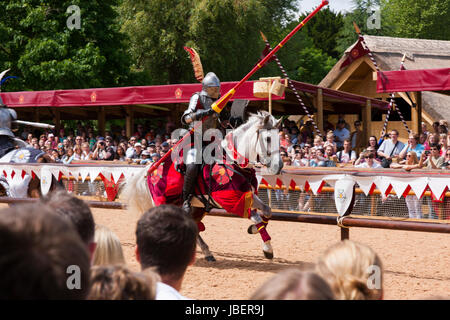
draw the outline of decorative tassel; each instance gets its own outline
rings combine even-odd
[[[184,50],[188,52],[192,63],[195,77],[201,83],[204,77],[204,73],[200,58],[200,57],[196,51],[192,48],[188,47],[184,47]]]

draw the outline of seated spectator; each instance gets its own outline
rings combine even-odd
[[[431,145],[439,143],[439,134],[436,134],[432,133],[434,134],[429,134],[428,137],[427,141],[424,144],[425,150],[430,150]]]
[[[96,266],[92,268],[91,275],[91,288],[87,300],[155,300],[156,292],[156,283],[159,277],[155,274],[151,275],[151,271],[141,272],[132,272],[124,266],[116,265],[112,266]]]
[[[313,272],[306,272],[296,269],[287,269],[278,273],[265,282],[261,287],[256,290],[250,298],[250,300],[334,300],[334,295],[330,287],[326,281],[317,274]]]
[[[161,157],[160,154],[156,153],[154,153],[151,155],[152,161],[152,162],[156,162],[160,160]]]
[[[313,149],[311,152],[311,158],[309,162],[309,166],[312,167],[323,167],[327,164],[325,164],[326,159],[324,158],[323,149],[321,148],[317,148],[319,149]]]
[[[114,158],[114,151],[111,146],[107,146],[105,141],[104,138],[99,138],[99,140],[96,146],[96,149],[94,150],[92,158],[95,160],[103,160],[112,161]]]
[[[118,146],[117,148],[117,152],[115,154],[115,160],[124,161],[126,161],[126,155],[124,150],[122,146]]]
[[[442,169],[450,169],[450,150],[447,150],[445,154],[444,161],[443,166],[442,164]]]
[[[350,132],[349,130],[345,128],[346,123],[345,120],[341,119],[340,119],[337,124],[337,127],[334,132],[335,139],[336,145],[338,150],[341,150],[343,148],[344,140],[349,139],[350,137]]]
[[[382,299],[383,295],[382,283],[383,277],[382,263],[378,255],[368,246],[349,240],[344,240],[330,247],[321,255],[316,266],[317,273],[322,276],[330,285],[337,300],[377,300]]]
[[[40,201],[45,204],[57,214],[73,224],[80,237],[84,243],[91,260],[94,254],[96,248],[96,244],[94,240],[95,228],[95,222],[91,211],[88,205],[82,200],[68,193],[64,190],[56,190],[49,194]]]
[[[142,146],[139,142],[134,144],[134,153],[130,159],[134,161],[132,162],[136,162],[139,159],[141,159],[141,154],[143,150],[142,147]]]
[[[82,157],[82,149],[80,145],[75,145],[74,150],[74,156],[73,160],[78,161],[80,161]]]
[[[134,146],[134,145],[137,141],[137,138],[134,136],[132,136],[129,141],[129,143],[128,147],[126,151],[126,158],[128,159],[132,159],[133,156],[135,151]]]
[[[338,163],[343,164],[349,164],[353,165],[357,158],[356,153],[355,151],[351,150],[351,143],[350,139],[345,139],[343,145],[343,150],[339,151],[336,155]]]
[[[334,163],[334,166],[336,166],[335,163],[337,162],[337,158],[334,152],[335,149],[334,149],[332,145],[327,145],[329,146],[325,147],[325,159],[326,157],[327,161],[330,161]]]
[[[419,164],[416,167],[421,168],[425,167],[428,169],[441,169],[444,163],[444,157],[440,157],[440,145],[438,144],[433,144],[429,147],[431,151],[427,151],[423,152],[420,158]]]
[[[60,300],[85,299],[89,292],[90,282],[90,270],[89,257],[86,249],[72,224],[61,217],[53,213],[49,207],[40,204],[18,205],[0,211],[0,271],[2,275],[0,279],[0,300]],[[76,271],[77,279],[73,278]]]
[[[399,154],[400,159],[404,159],[406,158],[406,154],[410,151],[414,151],[416,153],[417,157],[420,157],[425,148],[422,144],[419,144],[420,136],[419,134],[415,133],[411,133],[408,139],[408,143]]]
[[[136,235],[137,246],[136,247],[136,257],[141,266],[142,270],[149,268],[155,268],[161,279],[157,284],[156,300],[185,300],[186,298],[179,293],[187,267],[195,262],[195,254],[196,242],[198,231],[197,225],[191,217],[186,215],[182,209],[171,205],[162,205],[157,207],[152,208],[142,215],[137,224]]]
[[[140,164],[145,165],[152,161],[152,159],[150,157],[150,152],[146,150],[142,151],[142,152]]]
[[[366,161],[360,163],[354,166],[357,168],[382,168],[381,164],[379,162],[375,161],[375,157],[373,153],[368,151],[364,151],[366,152],[362,152],[362,156],[359,156],[365,159],[364,160]]]
[[[64,164],[70,164],[74,158],[74,152],[72,148],[69,148],[64,156],[62,157],[61,162]]]
[[[378,139],[374,136],[370,136],[369,138],[368,145],[366,146],[371,147],[373,147],[377,152],[379,147],[377,140]]]
[[[89,144],[87,142],[83,142],[81,146],[81,149],[82,151],[80,159],[84,161],[91,160],[93,155],[91,151],[90,152]]]
[[[109,147],[111,151],[109,152],[113,152],[115,155],[116,150],[116,146],[114,144],[113,138],[110,136],[106,136],[105,140],[106,144],[106,148],[108,151]]]
[[[447,138],[447,134],[440,134],[439,139],[439,144],[441,147],[440,154],[441,156],[445,156],[446,152],[448,149]]]
[[[58,151],[56,149],[52,149],[50,153],[50,158],[54,160],[56,162],[61,162],[61,160],[60,160]]]
[[[105,226],[101,225],[95,225],[95,231],[94,242],[96,243],[96,247],[93,258],[93,265],[106,265],[125,264],[125,261],[121,243],[119,239],[115,233]]]
[[[301,150],[296,150],[294,155],[294,159],[292,163],[292,166],[300,167],[304,167],[307,166],[308,162],[308,160],[304,158],[304,152]]]
[[[161,144],[162,150],[165,154],[166,153],[168,152],[170,148],[169,143],[165,141],[166,142],[164,142]]]
[[[58,142],[55,138],[54,134],[52,133],[48,134],[48,140],[50,144],[50,148],[52,149],[56,149],[57,147]]]

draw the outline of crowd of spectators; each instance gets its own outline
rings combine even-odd
[[[352,131],[350,125],[340,115],[335,127],[331,122],[325,121],[326,134],[322,137],[316,133],[312,121],[298,123],[285,119],[279,133],[280,143],[280,152],[285,166],[310,167],[346,167],[350,166],[368,168],[403,168],[408,171],[417,168],[441,169],[447,168],[450,158],[450,152],[447,151],[450,140],[447,121],[443,120],[434,123],[430,132],[425,123],[422,123],[422,134],[411,132],[406,144],[398,140],[399,134],[398,130],[394,129],[381,137],[371,136],[368,141],[364,141],[361,121],[354,121]],[[100,136],[95,133],[92,127],[83,127],[79,125],[77,130],[70,130],[60,129],[58,134],[51,132],[44,133],[36,136],[26,130],[22,133],[21,137],[34,148],[44,150],[57,162],[69,164],[73,161],[99,160],[108,161],[125,161],[129,163],[148,164],[159,160],[178,141],[171,138],[171,133],[176,127],[175,123],[168,121],[165,126],[162,121],[155,127],[140,124],[136,126],[136,131],[131,137],[127,137],[124,129],[119,128],[113,131],[106,131],[104,136]],[[411,153],[415,153],[418,160],[414,165],[405,165]]]
[[[360,121],[353,122],[354,130],[349,130],[350,126],[341,116],[335,127],[327,121],[327,133],[323,138],[316,134],[311,120],[299,126],[294,121],[284,120],[280,135],[280,153],[286,166],[307,167],[338,167],[387,168],[403,168],[408,171],[417,168],[440,169],[447,169],[450,159],[450,149],[447,153],[450,138],[447,121],[443,120],[433,123],[433,128],[429,132],[426,123],[422,123],[422,134],[410,132],[406,143],[400,142],[398,130],[394,129],[381,137],[371,136],[368,141],[364,141]],[[417,159],[416,163],[410,163],[408,158],[414,154]]]

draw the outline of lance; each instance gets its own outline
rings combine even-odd
[[[309,119],[312,123],[317,133],[322,138],[322,134],[310,113],[309,112],[301,97],[296,88],[293,84],[285,69],[277,56],[273,56],[284,77],[287,79],[289,86],[293,91],[296,97],[304,111],[307,115]],[[260,30],[261,36],[267,47],[271,50],[272,50],[272,48],[268,40],[262,32]]]
[[[220,113],[233,96],[238,89],[257,71],[264,66],[265,63],[288,42],[303,26],[325,6],[330,2],[326,0],[322,0],[322,3],[303,20],[262,60],[241,80],[231,89],[222,97],[212,104],[211,107],[216,113]],[[155,170],[168,158],[175,148],[176,148],[181,144],[199,127],[201,123],[188,130],[190,131],[184,136],[159,160],[152,165],[147,171],[147,175],[152,173]],[[202,123],[206,117],[201,120]]]
[[[375,59],[375,58],[367,44],[359,28],[355,22],[353,22],[354,28],[360,39],[365,48],[367,49],[369,57],[373,64],[378,74],[381,75],[382,73]],[[392,108],[396,110],[409,135],[411,132],[403,116],[398,107],[395,106],[395,100],[394,102],[395,94],[391,92],[388,114],[386,120],[388,120],[389,112]],[[382,129],[384,130],[387,125],[387,121],[385,121],[385,127]],[[383,134],[384,136],[384,131]]]

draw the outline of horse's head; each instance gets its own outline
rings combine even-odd
[[[248,121],[232,132],[236,143],[238,152],[248,158],[250,163],[254,163],[259,162],[268,168],[269,174],[273,174],[276,175],[280,173],[283,167],[283,162],[279,150],[279,126],[282,120],[277,120],[266,111],[261,111],[256,114],[251,114]]]

